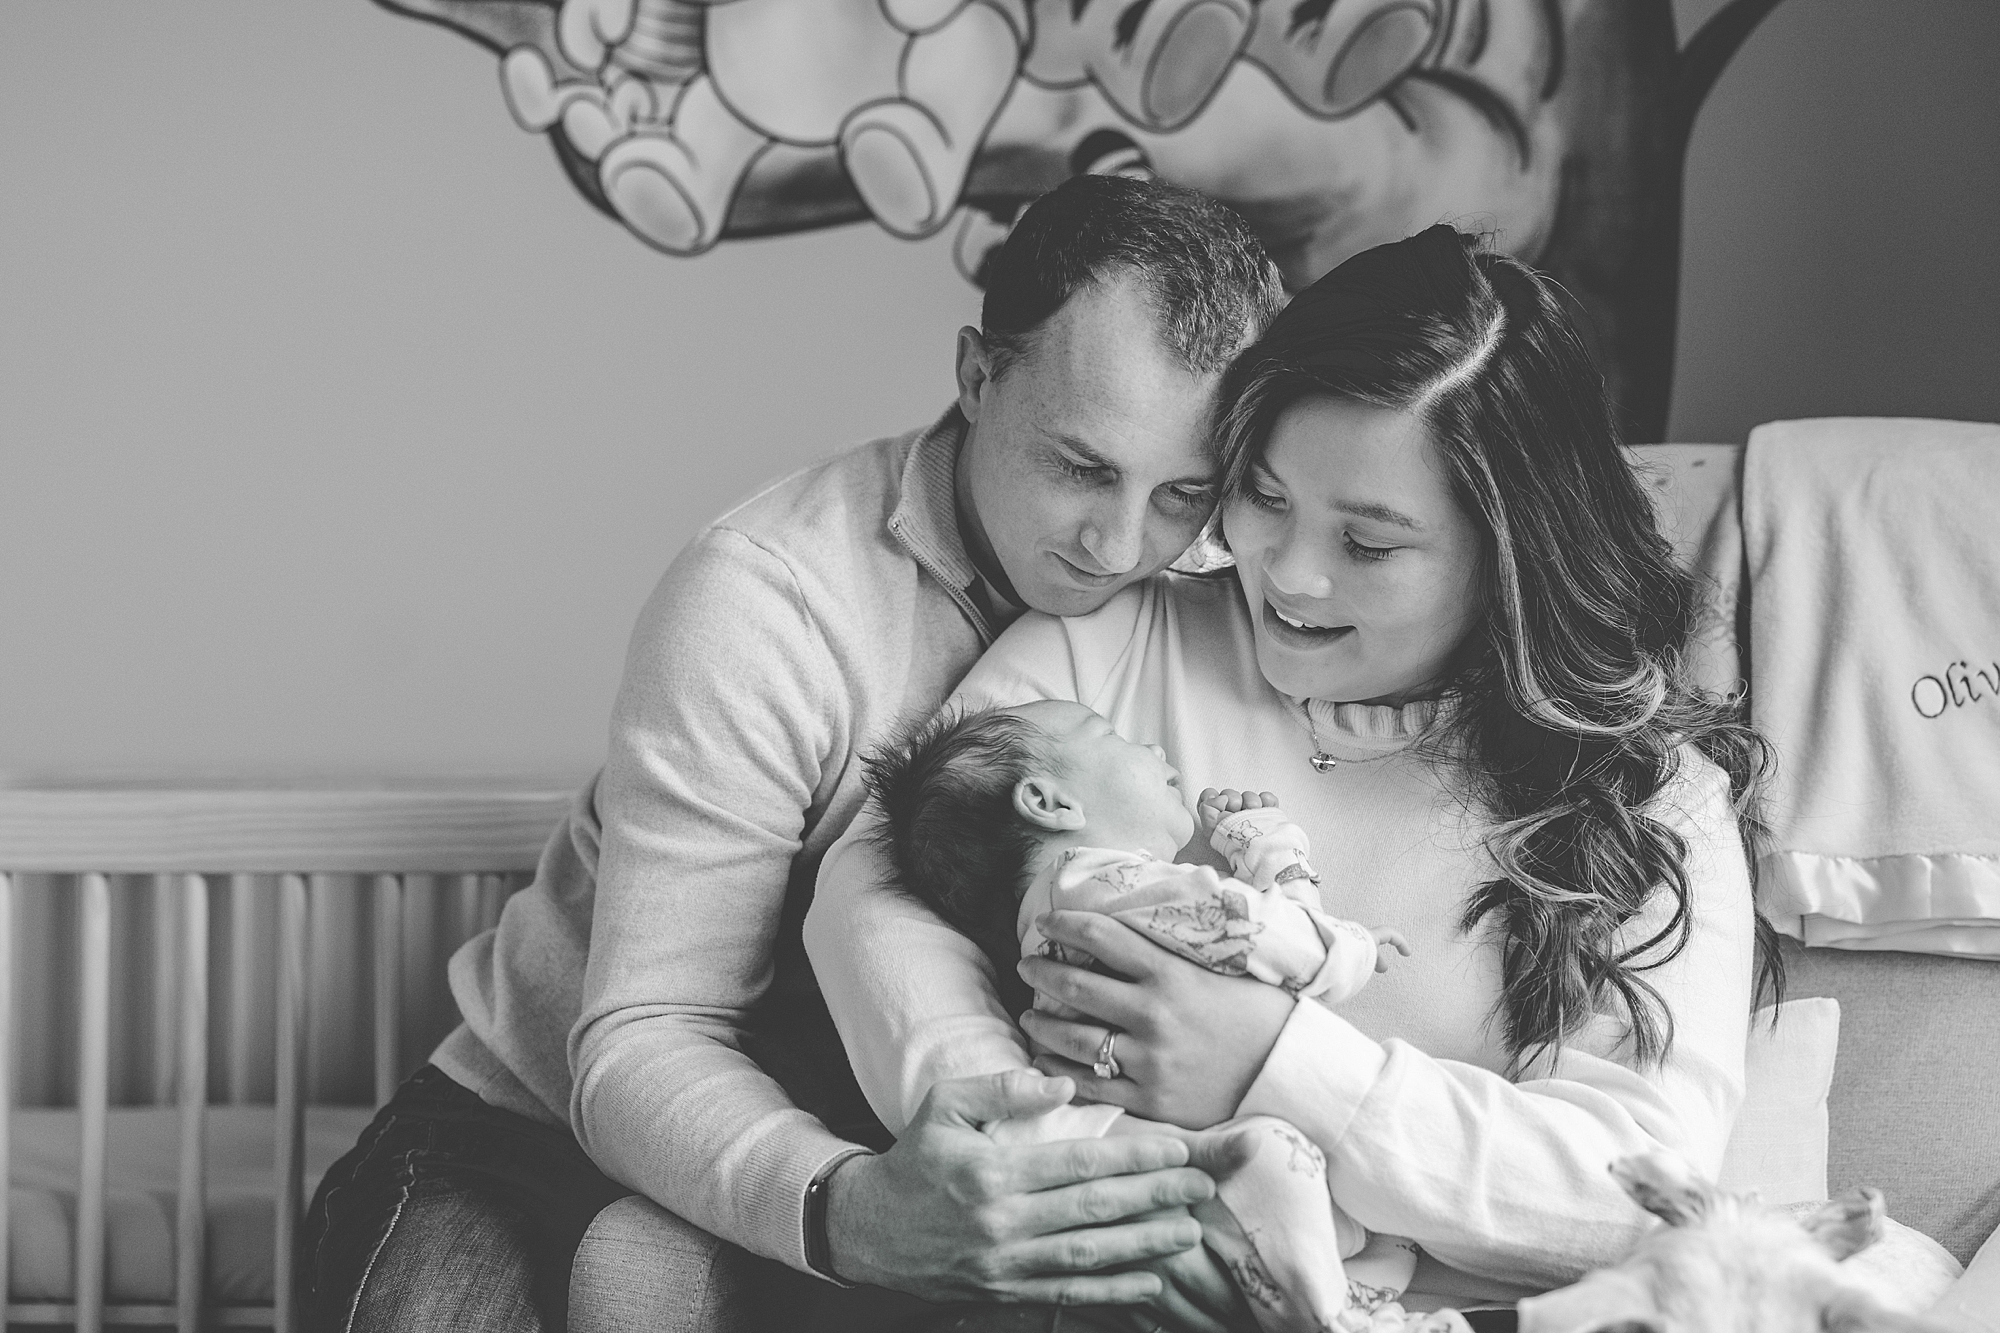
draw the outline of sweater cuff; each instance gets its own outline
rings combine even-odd
[[[793,1123],[760,1145],[741,1183],[746,1221],[755,1240],[747,1246],[804,1273],[820,1278],[807,1261],[805,1239],[805,1201],[810,1182],[840,1159],[867,1149],[838,1137],[810,1118],[793,1113]]]
[[[1351,1023],[1316,1002],[1302,1001],[1295,1008],[1238,1109],[1237,1115],[1268,1114],[1294,1123],[1329,1154],[1341,1139],[1386,1066],[1387,1054],[1381,1045],[1359,1032]]]

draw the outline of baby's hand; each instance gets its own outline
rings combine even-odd
[[[1376,927],[1370,931],[1378,946],[1378,955],[1375,967],[1377,973],[1385,973],[1389,966],[1387,951],[1393,949],[1404,957],[1411,956],[1411,949],[1403,936],[1395,929]]]
[[[1212,835],[1216,826],[1228,815],[1247,810],[1278,807],[1279,802],[1276,796],[1268,791],[1260,793],[1226,789],[1203,789],[1198,799],[1198,812],[1204,839]]]

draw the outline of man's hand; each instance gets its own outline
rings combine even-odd
[[[1278,798],[1271,792],[1254,793],[1230,789],[1206,788],[1198,796],[1197,809],[1202,840],[1206,843],[1213,835],[1216,827],[1225,816],[1246,810],[1278,807]]]
[[[1123,1314],[1124,1325],[1135,1333],[1225,1333],[1256,1328],[1255,1315],[1214,1254],[1202,1245],[1150,1261],[1140,1266],[1159,1275],[1163,1285],[1159,1295]]]
[[[1170,1137],[1134,1136],[1002,1147],[979,1128],[994,1119],[1037,1115],[1069,1102],[1075,1091],[1072,1081],[1020,1071],[943,1082],[934,1087],[901,1139],[883,1155],[852,1157],[837,1167],[829,1185],[827,1222],[833,1270],[846,1281],[883,1286],[935,1301],[977,1300],[1075,1305],[1154,1302],[1165,1288],[1160,1274],[1136,1266],[1198,1247],[1201,1227],[1181,1210],[1214,1195],[1211,1177],[1188,1165],[1188,1146]]]

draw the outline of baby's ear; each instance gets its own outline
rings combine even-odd
[[[1032,827],[1048,832],[1073,831],[1084,828],[1085,820],[1081,805],[1064,785],[1048,775],[1030,775],[1017,782],[1012,795],[1012,803],[1016,815]]]

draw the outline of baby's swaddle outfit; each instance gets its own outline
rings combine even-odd
[[[1088,967],[1094,959],[1045,939],[1033,922],[1052,908],[1109,915],[1167,949],[1219,974],[1248,976],[1332,1007],[1354,996],[1374,973],[1380,949],[1369,929],[1320,909],[1306,834],[1278,810],[1267,807],[1224,816],[1210,844],[1230,861],[1232,877],[1205,866],[1162,862],[1145,853],[1087,847],[1068,850],[1037,875],[1022,899],[1017,920],[1022,956],[1037,954]],[[1282,1120],[1259,1115],[1226,1122],[1212,1132],[1244,1134],[1251,1149],[1244,1167],[1218,1184],[1218,1199],[1195,1210],[1208,1245],[1226,1264],[1268,1333],[1403,1327],[1401,1310],[1394,1302],[1412,1279],[1417,1247],[1401,1237],[1371,1236],[1330,1199],[1323,1155],[1301,1132]],[[1146,1125],[1115,1106],[1077,1103],[1031,1119],[995,1122],[986,1131],[1006,1143],[1102,1136],[1123,1118],[1136,1129]],[[1084,1018],[1039,995],[1035,1007],[1060,1017]]]

